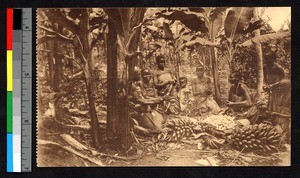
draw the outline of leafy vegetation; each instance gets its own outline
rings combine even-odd
[[[134,133],[129,104],[131,91],[131,84],[134,77],[135,68],[156,68],[155,57],[161,55],[165,56],[168,67],[176,69],[176,79],[184,76],[188,78],[188,86],[190,86],[190,81],[195,75],[195,67],[200,64],[204,65],[208,76],[214,81],[214,97],[220,106],[225,107],[229,91],[228,77],[233,71],[241,74],[246,85],[255,93],[261,79],[257,64],[261,59],[263,64],[264,84],[269,83],[268,76],[272,74],[271,67],[276,63],[281,64],[289,75],[291,69],[290,44],[290,29],[276,33],[266,21],[253,18],[255,7],[201,7],[197,8],[125,8],[121,9],[111,8],[100,9],[102,8],[72,9],[68,8],[54,9],[38,9],[37,31],[38,85],[39,132],[38,139],[47,140],[48,135],[51,142],[41,141],[42,145],[53,147],[69,144],[81,144],[80,153],[63,146],[63,150],[73,153],[93,165],[103,165],[97,160],[92,160],[87,157],[97,155],[101,157],[127,160],[123,157],[100,153],[100,151],[106,151],[113,154],[120,152],[127,157],[135,147],[143,147],[135,143],[141,143]],[[257,44],[261,45],[262,59],[257,58]],[[56,133],[72,135],[59,137]],[[85,147],[89,148],[92,152],[86,153]],[[52,143],[58,139],[60,143]],[[254,34],[258,30],[260,35]],[[82,152],[88,156],[82,156]]]

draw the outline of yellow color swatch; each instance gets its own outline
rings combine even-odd
[[[12,91],[13,89],[13,54],[12,50],[7,50],[7,91]]]

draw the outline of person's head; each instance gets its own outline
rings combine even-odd
[[[285,73],[283,68],[282,66],[278,64],[274,64],[274,65],[271,70],[271,73],[269,79],[270,77],[270,83],[274,83],[284,78],[285,77]]]
[[[187,78],[185,77],[181,77],[179,78],[180,88],[185,88],[187,84]]]
[[[236,72],[234,72],[230,74],[229,79],[228,79],[231,84],[235,84],[239,82],[241,79],[241,75]]]
[[[150,70],[151,69],[145,68],[141,70],[141,76],[143,81],[148,81],[146,82],[150,81],[150,80],[152,76],[152,74]]]
[[[203,65],[198,65],[196,68],[196,73],[198,77],[203,77],[204,73],[205,73],[205,69]]]
[[[165,58],[164,57],[160,55],[161,56],[157,56],[156,58],[156,62],[159,69],[163,70],[165,67]]]

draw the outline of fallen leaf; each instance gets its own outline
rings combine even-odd
[[[215,158],[211,157],[208,157],[206,158],[208,162],[209,162],[211,166],[218,166],[218,162]]]
[[[200,160],[193,161],[201,165],[206,166],[210,166],[211,164],[207,161],[209,160],[204,159],[200,159]]]
[[[251,163],[253,161],[252,158],[243,156],[240,156],[242,159],[249,163]]]

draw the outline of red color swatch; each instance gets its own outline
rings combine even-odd
[[[7,50],[12,50],[12,39],[13,23],[13,9],[11,8],[7,8]]]

